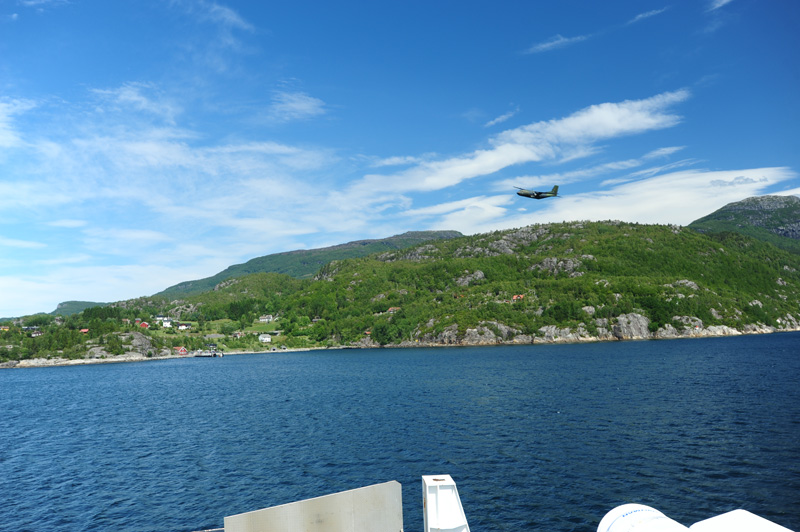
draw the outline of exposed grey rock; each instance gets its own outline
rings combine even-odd
[[[463,276],[457,279],[455,282],[458,286],[462,286],[462,287],[470,285],[473,282],[477,280],[481,280],[485,278],[484,273],[480,270],[476,270],[474,273]]]
[[[529,270],[534,270],[547,271],[553,275],[557,275],[563,272],[567,273],[572,277],[583,275],[583,272],[576,271],[582,264],[580,260],[568,258],[559,260],[558,258],[552,257],[547,257],[540,263],[532,265]]]
[[[474,329],[467,329],[463,338],[462,342],[469,345],[481,345],[494,344],[498,343],[498,339],[492,330],[482,326],[480,326]]]
[[[703,328],[703,322],[699,318],[687,316],[673,316],[672,320],[679,323],[683,324],[685,328],[691,328],[698,329]]]
[[[541,336],[534,337],[534,343],[567,343],[595,341],[599,338],[590,335],[583,326],[579,325],[577,329],[573,331],[569,328],[560,328],[551,325],[545,326],[539,329]]]
[[[668,286],[676,287],[681,286],[687,287],[693,290],[699,290],[699,286],[694,282],[689,280],[683,279],[684,280],[679,280],[675,282]]]
[[[622,314],[617,318],[617,322],[612,329],[614,337],[621,339],[648,339],[652,336],[649,330],[649,319],[637,313]]]
[[[444,329],[438,336],[433,339],[433,343],[448,345],[455,345],[459,343],[458,332],[458,327],[456,324],[452,324]]]
[[[483,322],[482,325],[488,326],[493,329],[495,333],[499,333],[500,338],[504,341],[506,341],[513,338],[521,332],[517,329],[495,321],[490,321],[488,322]]]

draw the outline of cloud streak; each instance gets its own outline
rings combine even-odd
[[[291,92],[277,91],[273,94],[272,103],[267,113],[271,119],[278,122],[285,122],[310,119],[326,113],[324,102],[303,92]]]
[[[581,35],[573,37],[565,37],[559,34],[558,34],[545,41],[535,44],[528,48],[525,52],[527,54],[536,54],[566,47],[589,39],[592,35]]]
[[[421,163],[397,174],[383,175],[372,174],[366,176],[352,187],[352,192],[365,194],[369,190],[377,188],[401,193],[439,190],[457,185],[468,179],[492,174],[507,167],[529,162],[552,161],[568,154],[583,150],[588,154],[596,142],[622,136],[671,127],[680,122],[680,116],[669,111],[671,107],[687,99],[691,95],[686,89],[673,92],[663,93],[647,99],[593,105],[562,119],[539,122],[504,131],[489,140],[490,147],[448,159]]]
[[[483,127],[491,127],[498,124],[505,122],[514,116],[520,111],[519,106],[513,110],[503,114],[499,116],[494,119],[487,122]]]

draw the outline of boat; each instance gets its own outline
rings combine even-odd
[[[395,480],[383,483],[230,516],[224,518],[224,532],[403,532],[402,492],[400,483]],[[598,524],[597,532],[792,532],[791,530],[747,511],[739,509],[704,520],[687,527],[671,519],[656,509],[640,504],[624,504],[609,511]],[[470,528],[454,480],[448,475],[424,475],[422,479],[424,532],[469,532]]]

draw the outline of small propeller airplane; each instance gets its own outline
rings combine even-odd
[[[517,193],[518,195],[534,199],[541,199],[558,196],[558,185],[552,187],[552,191],[534,191],[523,189],[519,187],[514,187],[520,190]]]

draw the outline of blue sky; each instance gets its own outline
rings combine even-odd
[[[51,310],[65,300],[115,301],[149,295],[182,281],[205,277],[256,256],[428,229],[453,229],[467,234],[566,220],[617,220],[684,225],[731,202],[762,194],[799,194],[800,3],[790,0],[625,1],[611,2],[542,1],[272,2],[187,0],[0,0],[0,318]],[[537,201],[516,196],[514,186],[547,189],[558,183],[563,198]]]

